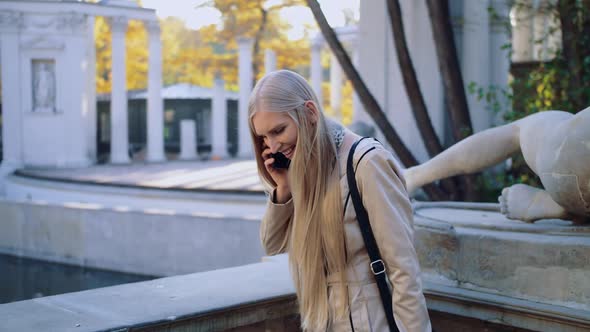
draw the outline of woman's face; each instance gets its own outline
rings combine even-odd
[[[264,142],[262,149],[262,151],[269,147],[272,153],[281,152],[288,158],[292,159],[294,155],[298,132],[296,122],[285,112],[272,112],[260,110],[253,115],[252,121],[256,135]]]

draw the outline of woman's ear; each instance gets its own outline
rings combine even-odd
[[[319,110],[318,108],[313,101],[309,100],[304,103],[306,108],[310,113],[310,119],[312,123],[316,124],[319,118]]]

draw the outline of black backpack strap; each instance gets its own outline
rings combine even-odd
[[[387,320],[391,332],[400,332],[395,322],[392,306],[392,296],[386,280],[387,277],[385,264],[383,262],[370,225],[367,211],[364,207],[358,189],[355,176],[355,172],[353,163],[354,159],[354,153],[357,146],[365,137],[364,137],[354,143],[349,153],[347,163],[347,177],[350,193],[363,239],[371,262],[370,267],[377,284]]]

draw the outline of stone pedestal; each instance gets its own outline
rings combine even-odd
[[[179,158],[181,160],[192,160],[196,159],[197,155],[196,134],[196,128],[194,120],[181,120],[181,152]]]
[[[419,203],[415,205],[415,246],[420,262],[429,309],[489,321],[500,321],[504,324],[535,331],[577,331],[582,326],[588,327],[590,323],[590,267],[590,226],[572,226],[571,222],[560,220],[542,220],[532,224],[507,219],[500,213],[498,204],[456,203]]]

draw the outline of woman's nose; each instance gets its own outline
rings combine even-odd
[[[272,154],[273,153],[279,152],[278,151],[280,147],[280,143],[276,141],[272,140],[270,140],[268,145],[271,150]]]

